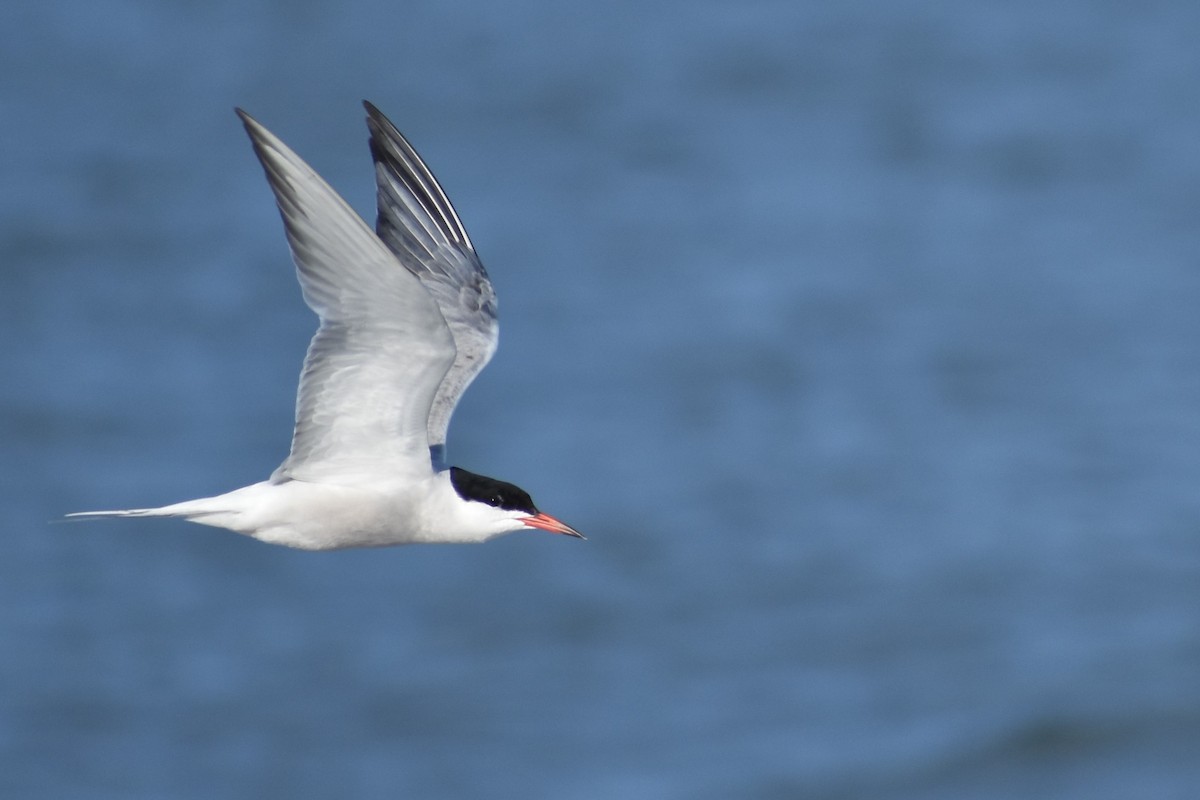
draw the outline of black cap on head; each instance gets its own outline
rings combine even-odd
[[[533,516],[539,513],[528,493],[513,484],[476,474],[457,467],[450,467],[450,475],[451,483],[460,497],[465,500],[479,502],[495,507],[507,510],[524,512]]]

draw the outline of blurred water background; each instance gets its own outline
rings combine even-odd
[[[1200,6],[1190,2],[617,3],[16,1],[0,10],[0,643],[0,796],[18,798],[554,797],[559,798],[1196,798],[1200,783]],[[241,105],[282,136],[373,222],[373,186],[360,98],[375,101],[423,152],[462,214],[500,293],[501,351],[461,405],[450,441],[452,462],[526,486],[541,506],[590,534],[586,544],[529,532],[484,545],[308,554],[174,521],[49,524],[68,510],[153,505],[224,491],[265,477],[287,453],[296,376],[314,321],[300,299],[271,195],[231,107]]]

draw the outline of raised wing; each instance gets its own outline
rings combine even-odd
[[[277,200],[305,300],[320,318],[320,325],[308,349],[298,392],[295,429],[290,455],[271,477],[275,481],[291,479],[333,483],[365,476],[428,473],[430,469],[427,423],[434,396],[456,357],[453,339],[433,297],[351,208],[313,170],[275,136],[239,108],[242,119]]]
[[[452,334],[458,355],[436,391],[427,426],[434,466],[445,466],[445,442],[448,423],[462,393],[493,356],[498,342],[496,299],[490,280],[473,247],[465,229],[438,182],[412,146],[377,108],[364,100],[370,134],[370,146],[376,169],[378,216],[376,228],[379,237],[434,298]]]

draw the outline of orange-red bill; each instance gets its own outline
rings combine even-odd
[[[520,520],[527,526],[544,530],[554,533],[568,535],[582,539],[586,538],[579,532],[564,523],[549,515],[544,513],[540,513]]]

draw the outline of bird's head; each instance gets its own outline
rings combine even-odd
[[[512,532],[534,528],[585,539],[581,533],[553,517],[538,510],[528,493],[513,484],[476,474],[457,467],[451,467],[449,471],[451,484],[458,496],[469,504],[472,517],[480,524],[492,527],[496,534]]]

